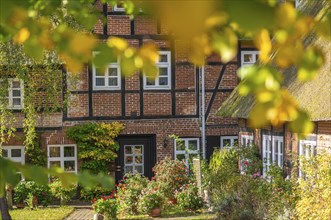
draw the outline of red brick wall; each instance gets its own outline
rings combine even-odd
[[[144,16],[135,16],[134,21],[134,26],[135,34],[139,35],[144,34],[157,34],[157,24],[156,19],[150,17]]]
[[[326,148],[331,147],[331,121],[321,121],[316,123],[317,125],[317,144],[319,148]]]
[[[117,93],[97,93],[93,94],[93,115],[96,116],[117,116],[121,115],[121,94]]]
[[[179,115],[195,115],[196,113],[196,94],[193,92],[179,92],[181,93],[176,93],[176,114]]]
[[[131,31],[130,24],[130,20],[129,16],[123,15],[108,15],[107,17],[107,21],[108,35],[130,35]]]
[[[88,115],[88,95],[86,94],[71,94],[70,99],[70,101],[68,107],[68,117],[87,117]]]
[[[144,114],[147,115],[170,115],[171,113],[171,94],[169,93],[155,93],[149,92],[151,93],[144,93]]]
[[[195,69],[193,65],[176,65],[176,89],[195,89],[196,81],[196,73]]]
[[[131,116],[131,114],[135,114],[135,112],[137,116],[140,116],[140,94],[138,93],[134,94],[126,94],[125,103],[125,108],[126,112],[125,115],[127,116]]]

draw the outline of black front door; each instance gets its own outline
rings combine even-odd
[[[118,157],[116,161],[115,174],[116,178],[116,182],[122,179],[126,173],[140,173],[147,177],[151,178],[153,176],[152,169],[156,162],[156,148],[155,135],[151,136],[127,135],[123,135],[118,138],[118,140],[120,147],[118,154]]]

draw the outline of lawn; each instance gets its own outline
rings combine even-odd
[[[57,220],[61,220],[68,216],[70,213],[74,211],[74,207],[69,207],[63,206],[65,207],[49,208],[43,208],[32,210],[27,208],[25,209],[20,209],[10,210],[10,216],[11,214],[13,220],[43,220],[48,219]]]

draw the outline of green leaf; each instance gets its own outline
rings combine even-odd
[[[314,124],[310,119],[308,113],[302,110],[299,110],[298,113],[298,117],[294,120],[289,123],[290,130],[293,131],[294,131],[303,137],[308,134],[313,132],[314,130]]]
[[[323,54],[321,50],[317,48],[308,48],[303,55],[301,60],[300,60],[298,72],[298,79],[302,81],[306,81],[311,80],[317,75],[319,68],[323,65],[324,61],[324,59]]]
[[[25,53],[29,56],[35,59],[36,60],[40,61],[42,59],[43,55],[43,49],[39,43],[38,42],[36,38],[29,38],[25,43],[23,48]]]
[[[273,8],[268,5],[256,0],[252,0],[248,1],[246,0],[242,1],[232,0],[227,1],[222,1],[226,10],[229,14],[231,20],[239,25],[241,29],[248,31],[254,31],[266,28],[270,29],[275,25],[273,20],[275,12]]]

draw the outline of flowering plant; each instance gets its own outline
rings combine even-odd
[[[145,177],[144,177],[140,174],[127,174],[124,178],[122,182],[118,184],[117,189],[117,198],[119,206],[119,211],[124,213],[133,214],[137,213],[137,202],[140,195],[142,191],[147,185],[149,180]]]
[[[137,209],[138,209],[139,213],[144,214],[150,214],[153,209],[156,208],[161,208],[163,203],[163,196],[161,192],[159,190],[159,185],[154,181],[150,181],[147,187],[148,188],[143,189],[141,194],[139,197]]]
[[[153,169],[153,171],[155,174],[155,179],[160,185],[160,191],[165,194],[166,197],[170,198],[174,198],[174,193],[175,191],[180,189],[184,184],[188,183],[189,178],[187,172],[187,168],[186,164],[182,161],[177,160],[173,160],[169,158],[165,158],[165,159],[157,163]]]
[[[198,191],[198,187],[193,183],[189,183],[189,184],[182,186],[179,192],[176,193],[176,195],[179,208],[180,206],[182,209],[191,210],[196,210],[203,207],[203,200],[199,195]]]
[[[60,180],[55,180],[49,184],[50,190],[50,191],[55,198],[60,199],[61,204],[66,204],[75,194],[77,190],[77,186],[76,184],[72,184],[72,185],[68,187],[64,187]]]
[[[14,196],[13,198],[15,203],[21,203],[25,202],[28,198],[30,193],[31,194],[37,197],[38,201],[38,203],[44,206],[46,206],[50,203],[51,199],[51,197],[50,190],[48,186],[40,185],[37,184],[33,181],[21,181],[14,189]]]
[[[115,199],[113,195],[109,195],[111,196],[100,196],[100,198],[98,199],[94,198],[93,201],[92,207],[93,207],[94,212],[99,214],[104,215],[105,219],[117,219],[118,204],[116,199]]]

